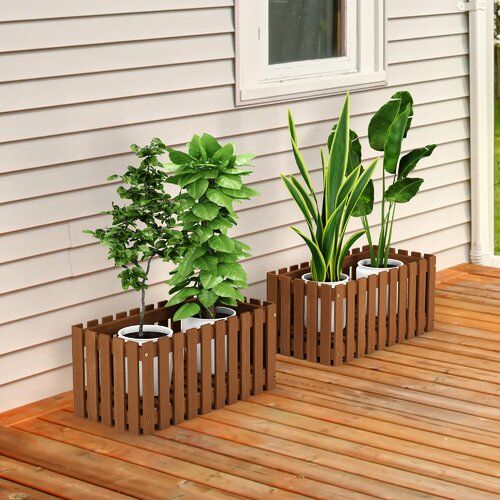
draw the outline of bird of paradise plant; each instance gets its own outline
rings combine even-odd
[[[350,130],[350,98],[347,94],[338,122],[334,127],[328,141],[328,155],[321,149],[324,196],[321,205],[318,201],[306,164],[299,148],[295,125],[291,113],[288,115],[292,149],[303,182],[294,176],[281,176],[286,187],[304,216],[309,232],[308,236],[295,227],[291,227],[306,243],[311,253],[311,266],[312,280],[320,282],[334,282],[342,280],[342,265],[345,257],[355,242],[365,233],[364,229],[355,232],[346,238],[347,226],[372,176],[378,160],[373,161],[365,170],[361,165],[361,159],[357,149],[359,142],[356,134]]]

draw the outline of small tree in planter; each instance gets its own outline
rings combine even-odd
[[[374,150],[383,152],[382,200],[381,204],[380,233],[377,246],[375,248],[367,216],[373,211],[374,199],[373,181],[368,185],[356,210],[355,215],[360,217],[365,228],[370,250],[370,258],[358,262],[357,277],[365,277],[371,274],[376,274],[404,264],[400,260],[389,259],[389,252],[392,242],[393,226],[397,204],[409,202],[418,192],[423,182],[422,178],[410,178],[409,176],[421,159],[431,155],[437,145],[433,144],[415,149],[401,156],[402,143],[410,128],[413,116],[413,100],[411,94],[405,90],[393,95],[390,100],[377,111],[369,123],[368,132],[369,143]],[[386,188],[386,173],[392,176],[392,182]],[[357,147],[361,150],[358,140]]]
[[[238,261],[242,258],[249,256],[249,246],[227,235],[229,229],[236,225],[237,218],[232,205],[257,194],[254,190],[244,185],[242,178],[252,172],[248,168],[252,155],[236,155],[232,144],[220,145],[215,138],[207,134],[200,136],[194,135],[188,146],[188,153],[171,149],[169,151],[173,174],[169,181],[179,186],[181,190],[175,201],[180,205],[179,218],[186,243],[181,262],[168,282],[172,287],[168,306],[183,303],[174,316],[174,320],[183,320],[183,329],[196,327],[236,314],[233,309],[243,297],[238,289],[247,287],[247,275]]]
[[[108,180],[119,180],[123,183],[118,187],[117,192],[121,199],[127,200],[127,204],[120,206],[113,202],[112,209],[103,213],[111,216],[112,223],[104,228],[83,231],[92,235],[99,240],[101,244],[108,247],[108,258],[114,261],[114,266],[124,269],[118,274],[124,290],[133,289],[141,294],[140,320],[138,325],[120,330],[119,336],[129,339],[135,339],[139,342],[168,335],[172,333],[168,328],[152,325],[144,325],[145,306],[146,302],[145,298],[152,259],[158,257],[165,261],[174,261],[178,256],[182,241],[182,235],[175,227],[175,216],[176,206],[170,195],[164,191],[168,175],[157,157],[166,152],[166,148],[160,139],[153,139],[149,145],[144,147],[132,145],[131,149],[141,160],[139,167],[129,166],[124,175],[111,175]]]

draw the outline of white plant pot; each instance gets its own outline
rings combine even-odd
[[[356,273],[356,278],[358,279],[363,277],[367,278],[371,275],[377,275],[383,272],[389,272],[391,269],[398,268],[404,265],[404,263],[398,260],[394,259],[388,259],[388,263],[390,267],[384,268],[374,268],[369,265],[371,261],[368,257],[368,259],[364,259],[358,262]],[[378,316],[378,288],[376,292],[375,306],[376,316]],[[387,313],[389,309],[389,283],[387,286],[387,294],[386,294],[388,298],[386,308]],[[396,292],[396,298],[398,295],[398,291],[399,285],[397,285]],[[396,312],[398,309],[398,305],[396,302]]]
[[[193,328],[200,328],[204,325],[209,324],[213,325],[215,323],[219,321],[224,321],[231,317],[236,316],[236,311],[232,308],[221,306],[216,306],[216,313],[224,314],[228,315],[223,318],[205,318],[189,317],[181,320],[181,328],[183,332]],[[215,374],[215,339],[212,339],[211,344],[211,373]],[[198,372],[201,372],[201,342],[197,347],[197,360]],[[225,368],[227,372],[227,336],[225,336],[224,344],[225,358]]]
[[[128,335],[139,331],[139,325],[135,325],[123,328],[118,331],[117,336],[127,342],[134,342],[141,345],[147,342],[156,342],[161,338],[166,336],[171,337],[173,334],[173,330],[167,327],[156,325],[144,325],[143,331],[160,334],[159,337],[146,339],[128,337]],[[154,357],[154,395],[158,396],[158,357]],[[139,393],[142,397],[142,362],[139,360]],[[128,361],[126,358],[125,363],[125,389],[128,393]],[[171,352],[169,356],[170,381],[172,377],[172,355]]]
[[[333,282],[314,282],[320,285],[330,285],[333,289],[336,285],[343,284],[347,284],[350,280],[349,276],[341,272],[342,280]],[[317,315],[317,329],[320,330],[321,320],[321,301],[318,296]],[[331,307],[331,330],[333,334],[335,324],[334,319],[335,319],[334,302],[332,302]],[[304,326],[307,327],[307,295],[304,298]],[[346,298],[343,301],[343,329],[346,325]],[[311,273],[307,273],[301,276],[301,279],[307,282],[313,281]]]

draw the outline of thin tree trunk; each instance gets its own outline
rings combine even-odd
[[[145,285],[147,281],[152,259],[151,256],[148,261],[145,274],[145,278],[143,280],[143,286],[141,290],[141,306],[140,319],[139,330],[138,334],[139,338],[143,338],[143,332],[145,317],[145,304],[146,306],[145,296],[146,294]]]

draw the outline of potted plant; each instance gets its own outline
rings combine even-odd
[[[320,205],[310,178],[309,172],[299,148],[296,130],[291,113],[289,111],[289,127],[293,152],[300,174],[302,182],[296,177],[282,175],[283,182],[303,214],[309,231],[309,236],[296,228],[292,227],[306,243],[311,253],[311,271],[302,275],[302,280],[333,286],[349,281],[349,277],[341,271],[344,259],[355,242],[365,233],[365,229],[357,231],[346,238],[348,223],[369,183],[378,160],[373,161],[365,170],[360,163],[360,149],[356,148],[359,143],[357,135],[349,129],[350,115],[350,98],[347,94],[338,122],[334,127],[328,141],[328,153],[321,152],[324,197]],[[322,313],[318,309],[318,316]]]
[[[166,326],[144,324],[146,297],[149,275],[153,258],[157,257],[165,261],[173,261],[177,258],[183,236],[175,227],[175,203],[165,189],[168,174],[157,157],[166,152],[166,148],[160,139],[155,138],[148,146],[142,147],[132,144],[131,149],[141,161],[139,166],[129,166],[124,174],[110,176],[108,180],[120,180],[121,183],[117,190],[119,197],[127,202],[122,206],[112,202],[112,209],[103,213],[111,216],[111,223],[103,228],[84,231],[92,235],[108,248],[108,258],[113,260],[115,266],[122,269],[118,276],[124,290],[133,289],[140,293],[140,315],[138,324],[121,329],[117,333],[118,337],[141,344],[147,341],[156,341],[162,337],[172,335],[172,330]]]
[[[228,232],[238,221],[233,205],[258,193],[244,184],[242,178],[252,172],[248,168],[252,155],[236,155],[232,144],[220,145],[212,135],[204,134],[200,136],[194,135],[188,146],[188,153],[169,148],[172,175],[168,181],[180,186],[180,194],[174,199],[179,207],[179,222],[186,242],[180,263],[173,272],[170,281],[172,296],[166,306],[182,304],[174,315],[174,320],[181,320],[183,330],[195,328],[234,316],[237,302],[245,299],[238,289],[247,287],[247,275],[238,260],[249,256],[249,247],[242,242],[228,236]]]
[[[388,258],[393,234],[393,226],[397,204],[409,202],[418,192],[423,182],[422,178],[408,177],[422,158],[430,156],[437,145],[433,144],[415,149],[401,156],[402,143],[410,128],[413,115],[413,100],[411,94],[404,90],[393,95],[390,100],[377,111],[369,123],[368,132],[369,143],[372,149],[383,152],[382,190],[383,194],[381,203],[380,232],[377,245],[375,246],[367,216],[373,211],[374,199],[373,181],[369,182],[360,202],[356,208],[355,215],[361,218],[367,237],[369,248],[370,258],[359,261],[357,266],[356,278],[365,277],[374,274],[378,274],[403,265],[400,260]],[[387,187],[386,173],[393,177]]]

